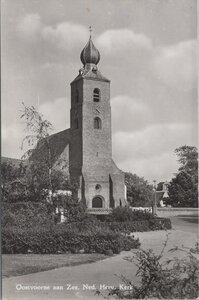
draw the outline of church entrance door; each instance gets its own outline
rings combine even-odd
[[[94,197],[92,201],[92,208],[102,208],[103,206],[103,199],[102,201],[101,197]]]

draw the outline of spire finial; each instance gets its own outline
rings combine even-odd
[[[91,39],[91,32],[93,31],[91,26],[89,26],[90,37]]]

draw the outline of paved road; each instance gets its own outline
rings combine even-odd
[[[95,291],[91,289],[98,288],[101,283],[101,291],[105,290],[107,285],[117,285],[121,283],[120,278],[116,275],[124,275],[131,279],[134,283],[138,280],[135,275],[136,269],[134,265],[123,259],[125,257],[133,254],[130,252],[122,252],[121,254],[104,260],[93,263],[70,267],[65,267],[53,270],[21,276],[3,279],[3,295],[6,300],[54,300],[93,299],[104,299],[93,295]],[[193,247],[197,239],[197,224],[185,221],[185,220],[177,218],[172,218],[173,229],[169,231],[169,239],[165,253],[165,257],[170,257],[174,254],[166,251],[171,248],[171,247],[184,245],[185,246]],[[166,232],[162,231],[137,233],[134,235],[139,237],[142,245],[143,249],[153,248],[155,252],[159,253],[166,238]],[[25,286],[34,289],[35,286],[39,286],[44,288],[44,286],[50,287],[50,290],[34,290],[30,291],[24,290]],[[181,252],[174,255],[179,257],[183,255]],[[54,290],[54,287],[60,287],[62,290]],[[67,290],[70,284],[72,289]]]
[[[172,223],[173,228],[186,232],[196,233],[197,235],[198,231],[198,216],[190,216],[186,215],[188,216],[184,216],[172,217],[170,218]]]

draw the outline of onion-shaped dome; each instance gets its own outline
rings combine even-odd
[[[84,65],[89,64],[93,64],[97,65],[99,62],[100,58],[100,54],[99,52],[94,45],[90,37],[88,42],[84,48],[81,53],[80,58],[83,64]]]

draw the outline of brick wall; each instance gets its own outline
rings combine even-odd
[[[125,189],[124,184],[124,174],[116,166],[112,161],[112,147],[111,124],[110,90],[110,82],[103,80],[96,80],[89,78],[81,78],[76,81],[73,81],[71,85],[71,138],[69,154],[70,166],[70,171],[71,177],[78,178],[80,184],[78,193],[80,198],[83,197],[82,192],[84,195],[86,204],[88,208],[92,208],[92,200],[95,196],[99,196],[103,201],[103,208],[110,208],[110,175],[113,183],[113,196],[115,200],[115,206],[120,205],[120,200],[124,206],[124,193]],[[93,91],[96,87],[100,90],[100,102],[93,102]],[[101,119],[102,125],[101,129],[94,129],[94,118],[98,117]],[[74,125],[75,118],[79,120],[79,128],[75,130]],[[76,100],[77,89],[79,92],[79,101]],[[97,184],[101,186],[100,190],[96,189]]]

